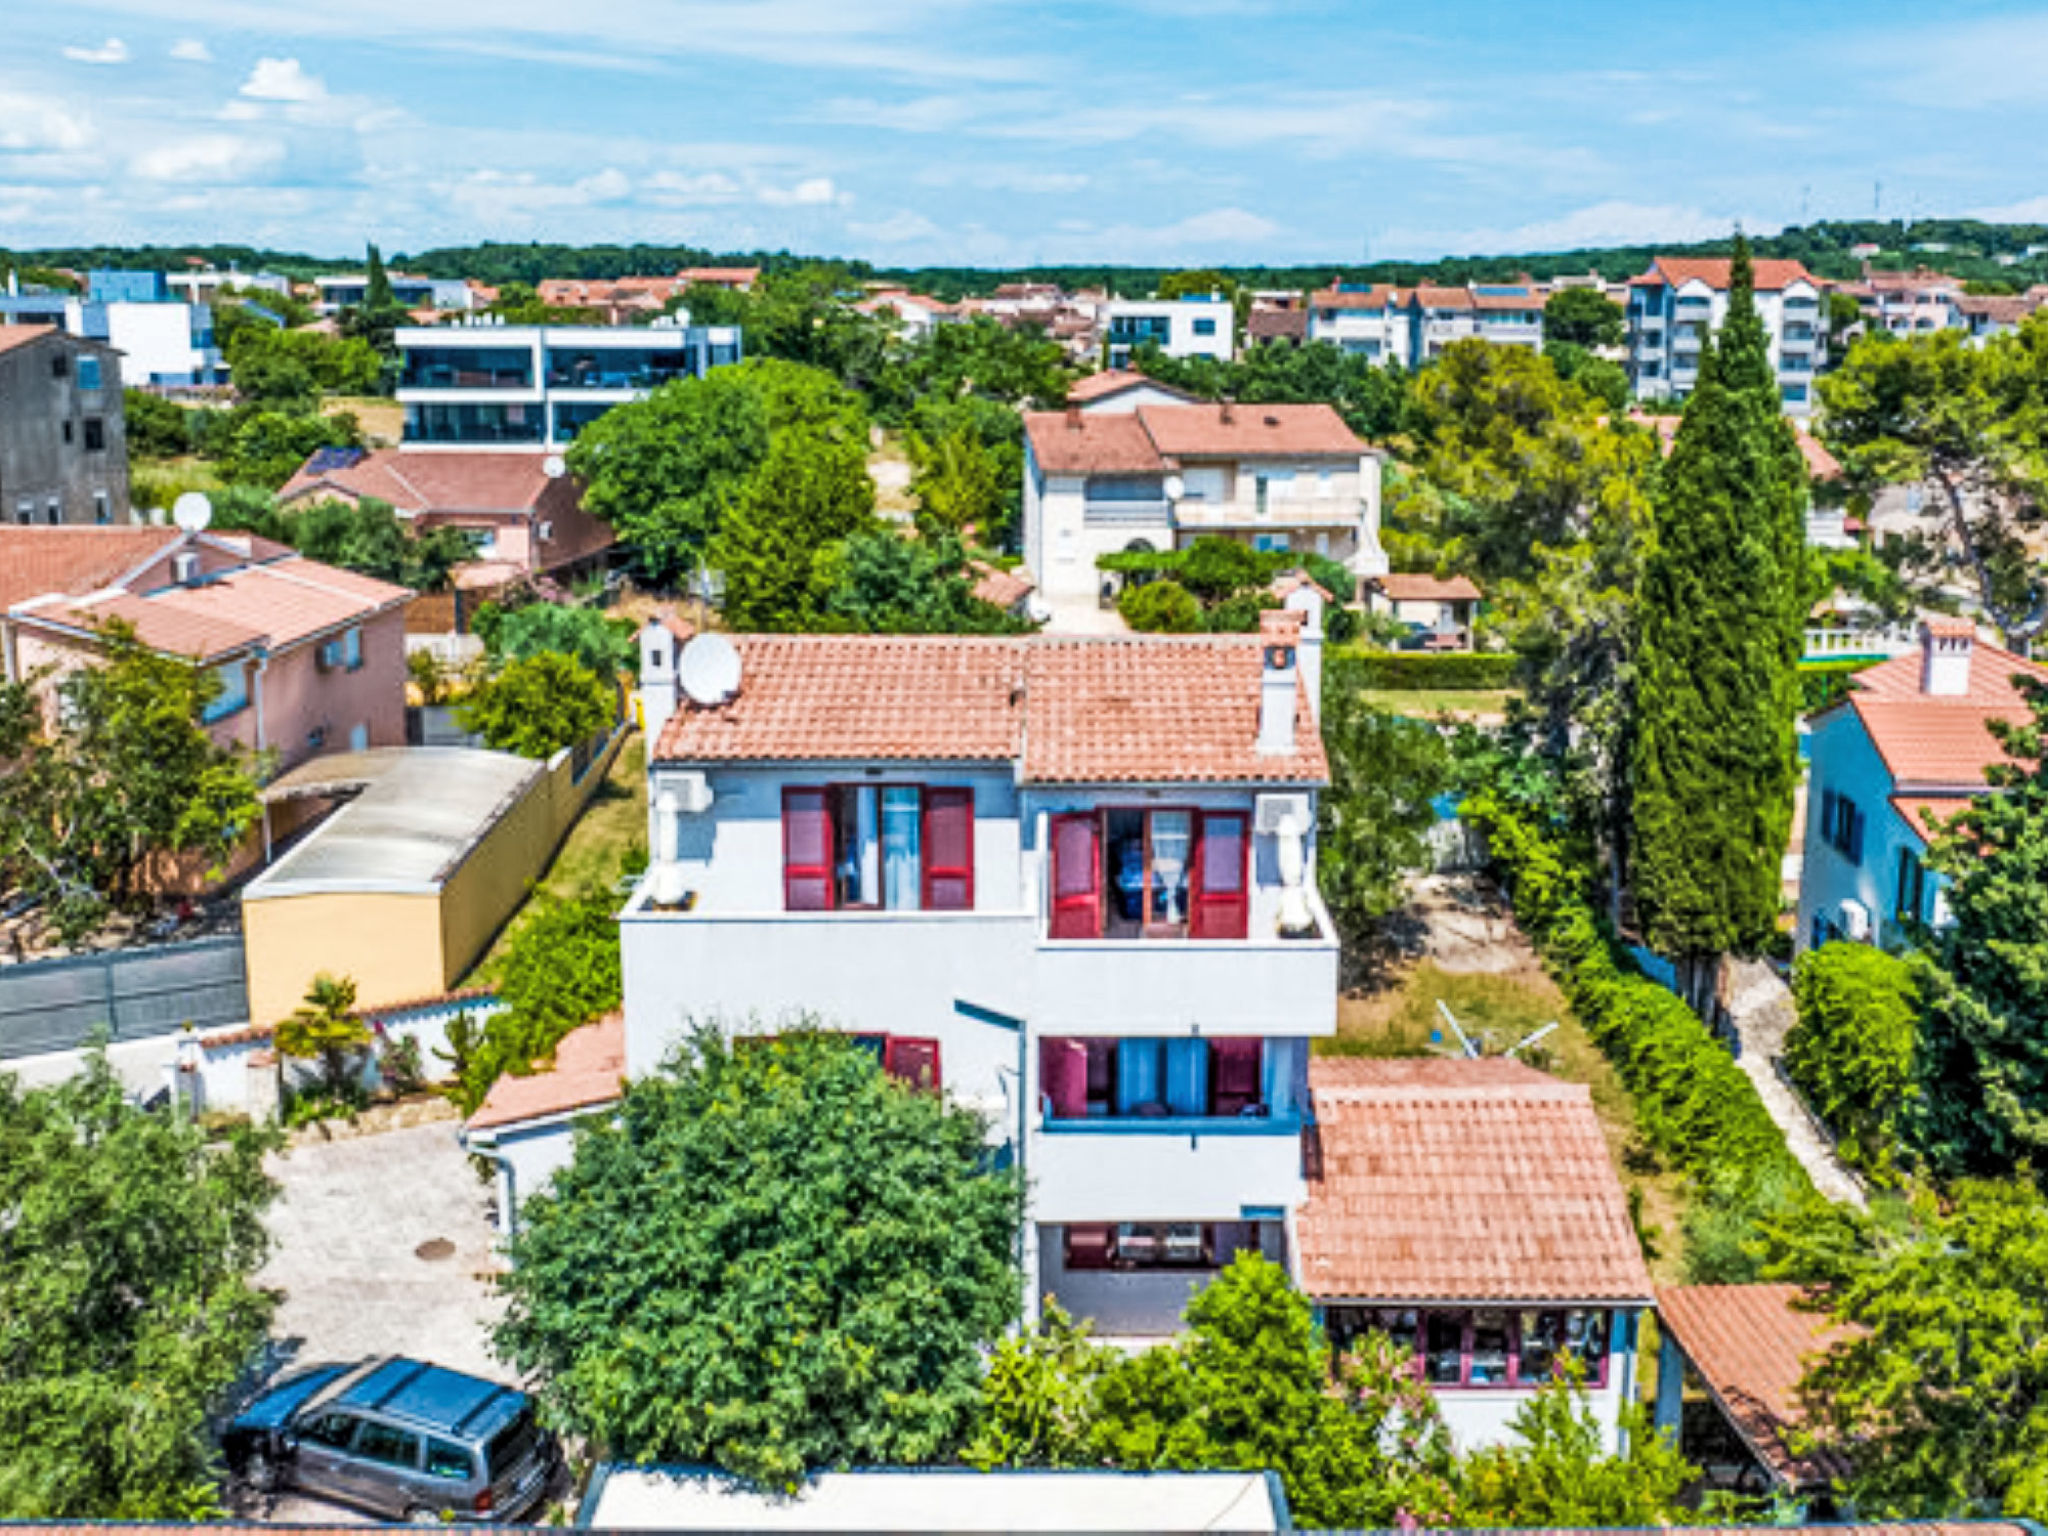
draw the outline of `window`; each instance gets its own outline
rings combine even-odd
[[[85,451],[98,452],[106,450],[104,423],[101,418],[89,417],[83,421],[83,444]]]
[[[237,661],[220,664],[213,669],[213,674],[219,685],[216,695],[202,710],[202,722],[209,724],[237,713],[249,704],[248,671],[243,662]]]
[[[34,505],[32,499],[24,498],[18,502],[16,510],[16,520],[18,524],[26,526],[33,522]]]
[[[55,378],[64,378],[69,376],[70,370],[68,355],[61,350],[51,358],[51,375]]]
[[[62,441],[68,445],[74,441],[75,433],[75,423],[68,419],[61,423],[61,431]]]
[[[1217,334],[1216,327],[1216,321],[1212,318],[1196,318],[1192,325],[1193,334],[1199,337],[1213,337]]]
[[[111,523],[111,509],[109,492],[103,490],[94,490],[93,495],[95,522],[100,525],[107,525]]]
[[[62,504],[60,499],[53,496],[48,499],[45,506],[45,512],[46,522],[52,526],[58,525],[62,520]]]
[[[1414,1353],[1416,1374],[1435,1388],[1535,1388],[1555,1378],[1564,1357],[1573,1356],[1583,1365],[1586,1386],[1605,1386],[1610,1320],[1607,1311],[1585,1308],[1452,1308],[1440,1309],[1335,1307],[1329,1314],[1329,1331],[1333,1346],[1346,1350],[1362,1332],[1381,1332]]]
[[[306,1423],[299,1432],[302,1439],[330,1448],[342,1450],[347,1449],[359,1421],[351,1414],[344,1412],[329,1412]]]
[[[100,359],[93,356],[82,356],[78,359],[77,376],[77,385],[82,390],[97,390],[102,387],[102,372]]]
[[[425,1467],[426,1476],[461,1481],[467,1480],[475,1474],[471,1454],[466,1447],[429,1436],[426,1442]]]
[[[941,1086],[941,1057],[940,1042],[934,1038],[887,1035],[864,1035],[856,1037],[859,1044],[874,1053],[886,1074],[915,1089],[936,1090]]]
[[[1067,1270],[1110,1270],[1211,1269],[1223,1266],[1239,1251],[1259,1248],[1255,1223],[1132,1223],[1070,1225],[1063,1230],[1063,1257]]]
[[[1291,546],[1290,536],[1285,533],[1256,533],[1253,538],[1253,548],[1260,552],[1284,552],[1290,550]]]
[[[1048,1121],[1118,1119],[1291,1117],[1300,1098],[1296,1082],[1305,1061],[1303,1042],[1292,1038],[1202,1038],[1191,1037],[1045,1038],[1040,1042],[1040,1096]]]
[[[341,664],[349,671],[359,670],[363,666],[362,635],[360,627],[351,627],[341,638],[341,649],[340,654]]]
[[[785,908],[790,911],[851,909],[956,911],[974,908],[973,798],[971,789],[864,784],[784,790],[783,801]]]
[[[411,1468],[419,1466],[421,1446],[420,1437],[397,1427],[373,1421],[365,1420],[358,1434],[354,1447],[354,1454],[365,1459],[399,1467]]]
[[[1249,845],[1247,820],[1242,812],[1110,808],[1101,811],[1058,815],[1052,821],[1053,902],[1051,938],[1191,937],[1205,939],[1241,939],[1248,933]]]
[[[1895,915],[1899,923],[1921,920],[1924,912],[1926,874],[1925,867],[1920,858],[1910,849],[1901,848],[1898,855]]]
[[[1821,811],[1821,834],[1824,841],[1854,865],[1861,865],[1866,817],[1849,797],[1830,789],[1823,791]]]

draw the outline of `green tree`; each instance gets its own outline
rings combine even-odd
[[[1191,633],[1201,629],[1202,609],[1198,600],[1177,581],[1166,579],[1127,586],[1118,599],[1118,611],[1129,627],[1142,633]]]
[[[727,623],[738,630],[808,632],[820,627],[840,578],[843,541],[874,529],[874,488],[860,445],[790,432],[777,439],[759,470],[724,506],[705,558],[724,578],[723,614]]]
[[[982,1410],[974,1436],[962,1458],[984,1470],[1000,1467],[1078,1468],[1092,1464],[1099,1383],[1117,1358],[1113,1351],[1092,1341],[1088,1322],[1076,1322],[1048,1295],[1037,1324],[1008,1334],[995,1346],[982,1387]]]
[[[505,611],[488,639],[492,655],[499,658],[518,661],[545,651],[573,657],[602,679],[635,668],[638,653],[634,627],[629,620],[615,617],[596,607],[578,607],[548,602],[535,602]]]
[[[1556,291],[1546,301],[1543,314],[1543,340],[1546,350],[1563,343],[1585,349],[1622,346],[1626,338],[1626,319],[1624,309],[1596,287],[1571,287]]]
[[[1753,952],[1773,933],[1799,767],[1795,729],[1800,696],[1797,670],[1808,598],[1804,539],[1805,469],[1792,429],[1783,418],[1766,335],[1754,305],[1748,247],[1737,241],[1726,323],[1704,346],[1699,378],[1654,495],[1639,596],[1641,633],[1634,748],[1634,884],[1649,944],[1679,964],[1683,991],[1697,1008],[1712,1001],[1729,952]]]
[[[1865,495],[1885,484],[1926,484],[1938,498],[1944,522],[1939,537],[1915,539],[1909,550],[1908,570],[1925,585],[1939,587],[1961,577],[1973,584],[1985,611],[2012,643],[2025,643],[2048,629],[2048,581],[2027,542],[2048,514],[2048,318],[2036,315],[2014,333],[1978,344],[1955,330],[1913,338],[1869,337],[1854,345],[1839,370],[1820,381],[1823,429],[1853,491]]]
[[[612,1120],[580,1130],[572,1162],[524,1206],[495,1347],[518,1370],[538,1376],[543,1416],[560,1430],[588,1437],[601,1454],[637,1461],[708,1461],[747,1478],[786,1486],[816,1467],[931,1462],[963,1444],[981,1396],[982,1354],[1014,1319],[1021,1282],[1013,1256],[1022,1212],[1019,1178],[991,1168],[982,1116],[888,1078],[853,1038],[806,1025],[735,1043],[701,1029],[656,1074],[630,1081]]]
[[[2048,1166],[2048,908],[2048,761],[2044,761],[2044,727],[2048,727],[2048,689],[2021,678],[2034,718],[2024,726],[2000,721],[1989,725],[2010,759],[1986,771],[1993,792],[1971,802],[1936,842],[1929,863],[1944,876],[1951,923],[1929,935],[1915,1140],[1940,1168],[1951,1171],[2006,1172],[2018,1165]]]
[[[1332,342],[1320,341],[1298,346],[1288,343],[1252,345],[1227,364],[1204,358],[1174,359],[1149,342],[1139,347],[1133,357],[1133,368],[1160,382],[1212,399],[1229,398],[1246,403],[1327,403],[1337,410],[1352,430],[1371,442],[1403,430],[1407,410],[1405,373],[1361,353],[1346,353]]]
[[[1331,771],[1331,785],[1320,796],[1316,871],[1323,900],[1348,946],[1365,942],[1378,922],[1401,903],[1405,876],[1429,865],[1428,831],[1437,819],[1433,801],[1450,787],[1450,751],[1439,731],[1431,724],[1372,708],[1364,699],[1350,662],[1335,657],[1326,668],[1322,707],[1322,733]]]
[[[223,479],[271,490],[281,488],[317,449],[328,447],[360,447],[362,442],[358,419],[351,413],[317,415],[241,407],[217,424],[209,438]]]
[[[158,395],[130,388],[123,391],[126,441],[132,455],[162,458],[175,458],[190,453],[195,445],[189,411]]]
[[[505,1006],[482,1026],[451,1037],[452,1098],[465,1115],[474,1114],[495,1082],[504,1074],[525,1075],[552,1057],[563,1036],[619,1007],[623,995],[617,912],[620,902],[615,882],[596,885],[565,897],[538,893],[502,952],[488,965],[488,980]]]
[[[836,583],[830,591],[824,628],[873,633],[913,633],[1000,634],[1026,632],[1033,626],[975,595],[976,580],[959,540],[948,535],[910,538],[884,527],[849,537],[838,550]]]
[[[301,1006],[276,1026],[276,1048],[287,1057],[319,1061],[324,1090],[333,1098],[347,1098],[374,1038],[367,1024],[356,1014],[357,986],[353,980],[323,972],[316,975]]]
[[[246,1126],[212,1139],[179,1115],[140,1109],[97,1049],[77,1075],[47,1088],[28,1089],[0,1073],[0,1456],[0,1517],[33,1521],[179,1520],[200,1517],[215,1504],[216,1460],[207,1426],[266,1335],[274,1298],[250,1282],[269,1244],[261,1217],[275,1190],[262,1165],[271,1138]]]
[[[481,734],[490,748],[542,760],[610,729],[618,717],[617,686],[603,679],[574,657],[546,651],[507,664],[471,693],[457,709],[457,720],[464,731]]]
[[[365,307],[375,310],[396,307],[397,301],[378,247],[374,242],[367,246],[366,265]]]
[[[1590,1405],[1582,1389],[1583,1368],[1569,1361],[1562,1373],[1540,1388],[1518,1409],[1510,1425],[1513,1438],[1475,1451],[1461,1469],[1460,1525],[1507,1528],[1657,1528],[1687,1522],[1690,1512],[1680,1499],[1700,1473],[1650,1423],[1640,1404],[1628,1404],[1621,1415],[1625,1451],[1609,1451],[1612,1428]]]
[[[861,399],[817,369],[755,356],[744,363],[659,387],[646,399],[614,407],[580,433],[567,455],[571,470],[583,481],[585,508],[611,525],[632,548],[643,571],[657,581],[671,581],[698,569],[723,515],[767,461],[773,439],[789,434],[843,448],[865,445],[867,424]]]
[[[54,683],[59,706],[46,714],[33,688],[15,685],[0,693],[0,746],[11,760],[11,771],[0,779],[0,872],[9,888],[40,901],[61,939],[74,943],[100,926],[111,908],[137,909],[146,901],[145,869],[160,859],[192,855],[222,867],[262,813],[255,774],[261,763],[216,746],[200,723],[203,711],[220,693],[218,676],[178,657],[161,655],[140,644],[127,625],[115,620],[100,629],[102,664],[81,666]]]
[[[2038,1519],[2048,1515],[2048,1358],[2037,1342],[2048,1335],[2048,1298],[2040,1283],[2048,1268],[2048,1205],[2031,1179],[2007,1182],[1959,1181],[1939,1199],[1923,1191],[1895,1219],[1861,1224],[1859,1245],[1844,1249],[1840,1224],[1804,1228],[1794,1237],[1796,1254],[1834,1277],[1811,1304],[1847,1330],[1808,1369],[1801,1390],[1811,1427],[1832,1444],[1854,1447],[1847,1491],[1863,1519],[1998,1515]]]
[[[1008,490],[999,479],[999,462],[970,427],[959,426],[930,441],[913,429],[907,440],[914,471],[910,488],[920,501],[919,525],[965,537],[978,533],[984,538],[1001,522]]]
[[[340,318],[340,327],[344,335],[368,344],[382,359],[394,359],[396,354],[394,334],[397,327],[408,323],[410,313],[396,298],[378,246],[371,242],[366,250],[366,284],[363,304],[344,311]]]
[[[1918,1032],[1919,990],[1915,965],[1864,944],[1833,942],[1804,953],[1793,972],[1797,1022],[1785,1038],[1785,1068],[1836,1135],[1845,1159],[1882,1178],[1893,1170],[1914,1085],[1913,1072]]]

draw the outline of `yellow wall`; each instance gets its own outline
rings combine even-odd
[[[357,983],[359,1006],[371,1006],[438,994],[446,989],[437,899],[433,894],[330,893],[280,897],[243,903],[243,921],[251,1022],[273,1025],[299,1006],[314,976],[323,971],[352,978]]]
[[[272,1024],[298,1007],[314,976],[324,971],[356,980],[359,1006],[371,1007],[444,993],[474,964],[544,872],[555,850],[599,786],[626,738],[620,731],[608,753],[592,764],[580,784],[571,781],[569,754],[562,752],[451,873],[438,894],[333,893],[265,898],[242,903],[251,1022]]]

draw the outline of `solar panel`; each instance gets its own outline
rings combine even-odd
[[[367,457],[366,449],[350,447],[326,447],[316,451],[307,465],[307,472],[318,474],[350,469]]]

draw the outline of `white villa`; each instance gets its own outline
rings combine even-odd
[[[1729,258],[1660,258],[1630,284],[1627,312],[1630,383],[1638,398],[1684,400],[1696,385],[1703,338],[1725,321],[1732,279]],[[1826,327],[1820,283],[1798,261],[1761,259],[1754,262],[1755,303],[1768,335],[1771,363],[1779,379],[1782,411],[1795,418],[1813,414],[1814,380],[1826,357]]]
[[[1381,454],[1357,437],[1329,405],[1264,405],[1195,402],[1132,374],[1138,382],[1091,391],[1062,411],[1027,413],[1023,508],[1025,564],[1051,602],[1095,600],[1104,580],[1096,559],[1119,550],[1174,550],[1205,534],[1226,535],[1264,550],[1312,551],[1344,563],[1362,577],[1384,573],[1388,567],[1380,541]]]

